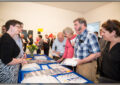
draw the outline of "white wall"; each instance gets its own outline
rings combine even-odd
[[[120,2],[112,2],[108,4],[102,6],[86,13],[84,14],[79,13],[66,10],[53,7],[52,7],[45,5],[35,3],[31,2],[0,2],[0,28],[7,20],[12,19],[17,19],[23,22],[24,22],[24,29],[30,29],[34,30],[34,39],[37,35],[37,28],[43,28],[44,30],[43,35],[47,33],[48,34],[52,33],[57,34],[57,32],[61,31],[67,26],[73,27],[73,20],[78,17],[84,16],[89,24],[90,23],[101,21],[101,24],[105,21],[109,19],[116,19],[120,20]]]
[[[31,2],[0,2],[0,26],[2,26],[7,20],[12,19],[16,19],[22,21],[24,24],[24,29],[30,29],[34,30],[34,40],[37,35],[37,30],[38,28],[42,28],[44,29],[42,35],[43,33],[43,35],[47,33],[47,34],[54,33],[52,34],[56,34],[60,31],[61,31],[67,26],[73,27],[73,20],[78,17],[81,17],[82,15],[83,14],[73,12],[71,11],[66,10],[53,7],[48,6],[35,3]]]
[[[110,19],[115,19],[120,20],[120,2],[112,2],[110,3],[95,9],[84,14],[84,16],[86,19],[88,23],[96,22],[100,21],[101,23],[101,24],[107,20]]]

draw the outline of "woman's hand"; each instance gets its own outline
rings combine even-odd
[[[59,63],[63,60],[61,59],[57,60],[57,62]]]
[[[61,59],[57,60],[58,63],[62,62],[64,58],[59,58]]]
[[[22,63],[26,64],[27,64],[27,61],[23,58],[13,58],[13,60],[9,63],[6,65],[12,65],[21,64],[19,63],[24,64]]]
[[[23,58],[26,59],[27,58],[27,54],[25,52]]]
[[[26,60],[23,58],[21,58],[21,64],[27,64],[27,60]]]

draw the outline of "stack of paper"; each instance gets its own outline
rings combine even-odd
[[[41,71],[33,71],[35,72],[31,72],[24,74],[24,78],[27,78],[35,76],[39,76],[43,75],[39,72]]]
[[[65,59],[65,60],[61,62],[61,65],[74,66],[78,65],[77,64],[76,58],[69,58]]]
[[[44,56],[34,56],[34,59],[39,60],[46,60],[48,59]]]
[[[69,73],[71,74],[60,75],[56,78],[62,83],[86,83],[87,81],[81,77],[80,77],[73,73]]]
[[[25,71],[31,71],[40,69],[39,65],[35,64],[37,63],[34,63],[30,64],[25,64],[22,66],[22,70]]]
[[[55,77],[44,75],[40,76],[35,76],[27,78],[23,78],[25,79],[20,83],[58,83],[57,79],[53,78]]]
[[[49,66],[53,69],[58,69],[63,73],[67,73],[71,72],[71,70],[65,67],[60,65],[61,64],[50,64]]]

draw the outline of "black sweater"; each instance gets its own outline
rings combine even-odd
[[[9,34],[5,33],[1,38],[0,43],[0,58],[3,63],[6,64],[10,63],[13,59],[14,57],[15,59],[18,55],[20,51],[19,47],[18,46],[11,36]]]
[[[103,54],[102,64],[101,75],[102,76],[112,79],[118,81],[120,81],[120,43],[118,43],[111,48],[111,50],[109,50],[110,46],[110,42],[109,42],[106,47],[104,51],[105,51]]]

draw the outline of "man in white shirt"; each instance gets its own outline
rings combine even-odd
[[[57,35],[57,37],[53,43],[52,50],[53,59],[56,60],[60,59],[64,53],[66,41],[66,38],[64,38],[64,34],[61,32],[60,31]]]

